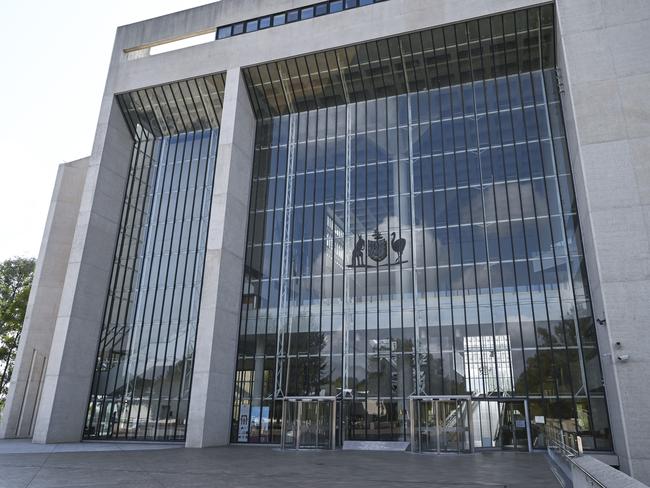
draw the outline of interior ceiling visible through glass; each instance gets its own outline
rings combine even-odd
[[[215,74],[203,77],[195,78],[133,91],[118,95],[117,99],[131,131],[135,133],[136,127],[140,126],[149,136],[157,137],[220,127],[225,87],[225,74]]]
[[[553,11],[551,7],[542,9],[539,15],[528,15],[527,10],[500,16],[488,17],[469,22],[441,27],[322,52],[268,63],[247,68],[245,72],[254,109],[259,117],[277,115],[361,101],[457,84],[479,79],[492,78],[508,73],[555,67]]]

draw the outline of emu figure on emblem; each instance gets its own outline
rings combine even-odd
[[[404,251],[406,243],[405,239],[400,237],[400,238],[396,240],[396,233],[392,231],[391,236],[391,246],[394,252],[398,253],[398,256],[395,261],[395,264],[399,264],[402,260],[402,255]]]

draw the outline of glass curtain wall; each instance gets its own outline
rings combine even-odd
[[[113,268],[84,435],[86,439],[162,440],[181,441],[185,437],[202,278],[224,86],[224,76],[216,75],[120,95],[118,101],[134,139],[131,162]]]
[[[551,423],[582,434],[586,449],[610,449],[610,433],[555,68],[553,6],[546,6],[248,69],[247,79],[258,118],[232,427],[232,442],[279,443],[282,419],[281,398],[289,396],[335,396],[340,400],[339,439],[408,440],[408,398],[412,395],[470,395],[474,398],[529,399],[534,447],[544,447],[543,426]]]

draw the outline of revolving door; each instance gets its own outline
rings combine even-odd
[[[470,427],[471,423],[471,397],[441,397],[411,396],[410,401],[410,428],[411,452],[456,453],[464,453],[473,452],[473,446]]]
[[[336,443],[336,397],[287,397],[283,399],[282,410],[283,417],[282,422],[281,445],[282,449],[335,449]]]

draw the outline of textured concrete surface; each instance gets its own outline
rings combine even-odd
[[[573,488],[589,488],[594,486],[591,476],[606,487],[621,488],[648,488],[646,485],[630,477],[624,473],[612,467],[605,464],[590,456],[584,456],[574,459],[575,464],[572,468],[572,476]],[[589,473],[590,476],[585,475],[585,471]]]
[[[14,370],[11,380],[12,387],[7,398],[0,425],[0,438],[30,437],[32,431],[34,417],[42,386],[43,374],[50,351],[65,278],[88,165],[88,158],[59,165],[58,171],[36,267]]]
[[[228,445],[230,436],[232,400],[233,396],[242,284],[246,243],[246,226],[240,224],[247,221],[255,135],[255,121],[241,69],[228,70],[224,99],[209,226],[193,374],[187,437],[187,447],[204,447]]]
[[[562,0],[557,2],[558,11],[559,59],[564,88],[563,104],[587,265],[595,317],[608,321],[606,326],[597,326],[597,330],[615,449],[620,458],[622,469],[646,483],[650,483],[650,439],[644,406],[650,401],[650,390],[639,383],[650,367],[650,346],[648,304],[650,289],[650,121],[650,99],[647,95],[650,86],[650,10],[645,0]],[[620,361],[618,356],[630,356],[628,361]]]
[[[418,455],[407,453],[397,453],[334,451],[280,451],[271,447],[232,447],[197,449],[177,449],[117,452],[51,453],[31,454],[0,454],[0,488],[91,487],[136,487],[169,488],[191,487],[266,488],[307,486],[311,488],[330,487],[380,488],[384,487],[473,488],[548,488],[559,486],[550,470],[545,454],[494,452],[463,455]]]
[[[246,66],[352,44],[417,30],[525,7],[541,3],[535,0],[394,0],[313,19],[308,22],[297,22],[243,36],[238,36],[160,54],[130,59],[125,50],[185,37],[191,34],[205,33],[207,29],[239,20],[244,20],[314,3],[310,0],[223,0],[211,4],[118,28],[114,56],[114,67],[121,67],[109,74],[113,90],[120,92],[200,75],[219,72],[236,67]]]
[[[107,122],[106,133],[99,146],[95,147],[89,160],[64,282],[33,435],[34,442],[75,442],[81,438],[96,359],[96,354],[112,267],[131,155],[132,139],[117,103],[113,103]]]
[[[139,442],[83,442],[52,444],[39,444],[33,443],[28,439],[8,439],[0,441],[0,456],[8,454],[24,454],[74,452],[120,451],[137,451],[167,449],[178,449],[179,444],[175,443]]]

